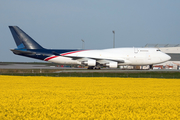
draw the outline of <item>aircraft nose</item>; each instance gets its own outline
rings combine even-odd
[[[170,60],[172,58],[168,55],[167,54],[167,59]]]
[[[160,59],[163,59],[164,61],[168,61],[172,58],[170,56],[164,53],[163,57]]]

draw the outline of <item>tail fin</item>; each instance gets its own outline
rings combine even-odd
[[[31,49],[45,49],[41,46],[28,35],[22,30],[18,27],[16,26],[9,26],[10,29],[14,39],[18,48]]]

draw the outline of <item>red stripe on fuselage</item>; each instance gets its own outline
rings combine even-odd
[[[57,57],[59,56],[52,56],[47,58],[46,57],[45,61],[49,61],[49,60]]]
[[[74,53],[75,53],[83,51],[87,51],[85,50],[81,50],[79,51],[74,51],[66,53],[61,54],[61,56],[68,55]]]

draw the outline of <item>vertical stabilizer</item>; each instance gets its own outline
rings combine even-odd
[[[9,26],[10,29],[14,39],[18,48],[21,49],[45,49],[41,46],[28,35],[22,30],[18,27],[16,26]]]

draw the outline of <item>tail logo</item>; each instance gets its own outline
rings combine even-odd
[[[18,47],[18,49],[20,49],[25,48],[24,44],[22,43],[16,47]]]

